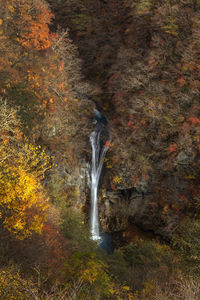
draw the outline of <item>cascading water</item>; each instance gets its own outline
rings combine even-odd
[[[90,140],[92,148],[92,156],[91,177],[91,238],[94,240],[101,240],[99,229],[98,207],[98,186],[101,173],[103,165],[104,159],[108,150],[109,146],[109,141],[105,142],[103,146],[101,146],[102,141],[101,141],[104,134],[105,129],[105,125],[101,122],[97,122],[96,126],[94,130],[91,134],[90,136]]]

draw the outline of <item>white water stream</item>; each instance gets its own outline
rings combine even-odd
[[[101,150],[101,136],[104,126],[103,124],[98,123],[95,128],[95,130],[91,133],[90,138],[90,140],[92,148],[92,157],[91,178],[91,238],[94,240],[101,240],[99,229],[98,207],[98,186],[101,173],[106,153],[109,147],[109,142],[104,145]]]

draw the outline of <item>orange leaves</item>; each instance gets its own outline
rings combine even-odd
[[[42,0],[7,0],[2,3],[4,8],[2,17],[0,20],[0,29],[3,29],[3,34],[4,40],[2,40],[2,36],[0,32],[0,42],[3,55],[0,59],[0,70],[3,75],[0,81],[0,91],[7,95],[9,90],[15,85],[20,84],[20,89],[23,90],[23,105],[30,105],[31,109],[27,109],[27,114],[31,115],[30,119],[34,122],[32,115],[36,119],[36,114],[43,114],[45,110],[56,111],[59,100],[66,98],[66,90],[72,88],[67,86],[64,58],[64,54],[60,55],[60,52],[55,50],[55,43],[57,50],[61,45],[61,37],[58,33],[50,34],[49,29],[49,25],[53,16],[46,2]],[[10,97],[14,98],[18,106],[20,101],[13,93]],[[14,8],[12,14],[9,8],[9,4]],[[66,44],[69,41],[65,39]],[[52,101],[54,102],[52,106]]]
[[[109,147],[110,145],[110,141],[108,139],[105,143],[105,147]]]
[[[23,133],[22,131],[19,131],[16,136],[16,139],[20,141],[22,141]]]
[[[48,6],[43,3],[39,1],[35,1],[34,3],[31,1],[24,2],[23,0],[20,0],[17,6],[19,12],[18,19],[17,23],[20,30],[20,37],[16,39],[20,42],[24,47],[29,49],[34,48],[38,50],[43,50],[49,48],[51,44],[49,32],[49,28],[48,26],[53,16],[48,8]]]
[[[43,23],[40,21],[41,22],[30,24],[30,25],[29,29],[22,34],[20,39],[17,40],[25,47],[28,48],[34,48],[38,50],[43,50],[48,48],[51,46],[51,42],[49,38],[49,31],[48,24]]]
[[[130,130],[136,129],[134,128],[136,127],[133,123],[133,115],[131,114],[129,114],[129,120],[127,124]]]
[[[43,50],[50,47],[51,45],[51,43],[49,39],[49,31],[47,27],[43,30],[42,34],[40,31],[39,33],[40,27],[40,26],[35,24],[30,27],[30,32],[28,33],[22,34],[21,39],[18,40],[24,47],[29,48],[35,48],[38,50]]]
[[[63,82],[58,84],[58,88],[62,90],[64,87],[64,83]]]
[[[129,120],[127,124],[130,130],[133,130],[136,126],[133,125],[133,121],[131,120]]]
[[[169,148],[169,152],[172,153],[176,151],[178,147],[176,143],[172,144]]]
[[[158,65],[158,61],[156,61],[154,57],[151,57],[148,62],[149,67],[152,68]]]
[[[8,146],[9,142],[9,137],[8,136],[4,136],[2,139],[2,140],[4,144],[4,145]]]
[[[186,80],[182,77],[177,80],[177,81],[182,88],[186,83]]]
[[[196,125],[200,124],[200,118],[196,117],[190,117],[189,119],[188,117],[188,122],[192,124],[190,125]]]
[[[63,70],[65,65],[63,60],[62,62],[61,60],[60,64],[59,71],[62,71]]]
[[[127,28],[124,32],[125,35],[129,34],[131,30],[130,28]]]

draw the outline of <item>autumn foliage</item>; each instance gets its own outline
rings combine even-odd
[[[0,105],[1,106],[0,119],[1,123],[0,132],[1,145],[0,150],[0,206],[1,224],[4,228],[13,233],[18,237],[22,239],[29,236],[34,232],[41,233],[43,225],[45,221],[45,212],[48,206],[48,203],[41,184],[41,180],[44,176],[46,170],[50,169],[50,157],[41,150],[41,147],[35,147],[26,140],[23,137],[20,131],[21,124],[14,109],[9,106],[6,102],[1,100]]]
[[[20,166],[16,167],[4,164],[3,167],[1,164],[0,179],[1,197],[0,201],[1,211],[1,221],[4,227],[15,234],[20,238],[24,238],[28,236],[34,232],[41,233],[42,231],[43,224],[45,220],[45,211],[47,207],[47,204],[44,198],[40,184],[34,175],[26,173]]]
[[[199,46],[200,26],[199,17],[200,7],[198,1],[142,1],[107,1],[105,5],[100,1],[66,1],[62,4],[52,0],[48,0],[56,9],[55,22],[65,28],[70,26],[72,38],[78,46],[84,63],[83,73],[93,82],[97,82],[102,89],[94,98],[103,109],[110,125],[112,136],[112,148],[108,154],[109,164],[105,186],[110,185],[110,189],[115,189],[116,193],[128,189],[146,195],[149,202],[141,221],[141,215],[134,217],[139,219],[139,224],[148,223],[144,227],[171,235],[171,225],[175,229],[180,217],[196,210],[196,203],[200,197],[198,185],[199,163],[199,117],[200,113],[199,98],[200,77],[199,58]],[[180,201],[179,194],[187,195],[188,202]],[[62,13],[63,5],[68,13],[64,17]],[[102,209],[102,218],[106,210],[105,205]],[[116,176],[122,179],[116,183]],[[158,229],[157,222],[161,225],[162,229]],[[114,211],[113,216],[114,221],[116,216]],[[129,217],[128,213],[125,218]]]
[[[200,23],[199,19],[200,7],[199,2],[194,0],[175,1],[131,0],[120,1],[64,0],[0,0],[0,15],[0,240],[0,298],[5,299],[128,299],[187,299],[187,295],[192,295],[192,300],[199,299],[199,234],[200,198],[199,184],[200,164],[199,158],[200,142],[200,108],[199,104],[200,72],[199,55]],[[89,188],[86,181],[91,153],[88,137],[94,126],[92,106],[94,102],[101,108],[107,120],[112,142],[107,140],[104,145],[110,148],[104,163],[105,169],[99,189],[102,201],[99,206],[99,215],[105,231],[112,231],[116,244],[115,252],[109,255],[89,239]],[[138,226],[143,233],[140,238],[136,237],[133,226]]]

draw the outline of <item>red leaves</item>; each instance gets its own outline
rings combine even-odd
[[[111,184],[111,188],[112,190],[116,190],[116,188],[114,184],[112,182]]]
[[[65,65],[64,62],[65,61],[62,61],[60,62],[59,71],[62,71],[63,70]]]
[[[179,199],[185,202],[187,201],[187,197],[184,195],[179,195]]]
[[[130,130],[133,130],[136,126],[133,125],[133,116],[131,113],[129,116],[129,120],[127,124]]]
[[[128,125],[130,128],[132,125],[132,120],[129,120]]]
[[[137,126],[135,126],[133,125],[133,121],[131,120],[129,120],[127,126],[128,124],[129,129],[132,130]]]
[[[170,144],[169,151],[171,153],[176,151],[178,147],[176,143],[175,143],[171,145]]]
[[[43,226],[43,236],[45,244],[47,248],[46,258],[47,262],[48,269],[55,272],[55,268],[56,269],[61,267],[63,256],[64,258],[63,245],[65,244],[65,240],[64,239],[59,232],[58,229],[54,228],[53,227],[51,224],[48,223]]]
[[[51,112],[55,112],[56,110],[54,105],[50,105],[49,108],[50,113]]]
[[[186,82],[184,78],[182,77],[177,80],[177,81],[180,85],[182,88],[186,83]]]
[[[110,145],[110,141],[108,139],[105,143],[105,147],[109,147]]]
[[[189,119],[188,117],[188,122],[192,123],[191,124],[191,125],[195,125],[200,124],[200,118],[196,117],[190,117]]]

